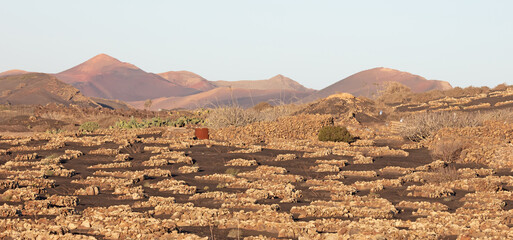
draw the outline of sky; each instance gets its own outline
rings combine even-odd
[[[232,0],[176,1],[166,0],[136,1],[130,0],[24,1],[0,0],[0,72],[12,69],[52,73],[60,72],[79,64],[100,53],[105,53],[122,61],[131,63],[148,72],[157,73],[178,70],[192,71],[210,80],[251,80],[266,79],[278,74],[283,74],[310,88],[321,89],[357,72],[376,67],[386,67],[408,72],[432,79],[449,81],[453,86],[495,86],[502,83],[513,84],[513,1],[503,0],[400,1],[396,0],[355,1],[303,0]]]

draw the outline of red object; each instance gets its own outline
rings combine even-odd
[[[209,139],[209,137],[208,128],[196,128],[195,131],[195,135],[197,139]]]

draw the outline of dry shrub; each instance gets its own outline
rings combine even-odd
[[[508,89],[508,85],[505,83],[501,83],[503,84],[499,84],[492,89],[494,91],[506,91]]]
[[[22,105],[13,105],[15,106],[9,105],[7,105],[3,104],[5,105],[0,105],[0,121],[8,120],[12,118],[23,116],[30,116],[34,115],[34,106],[27,105],[20,106]]]
[[[131,154],[142,153],[144,152],[144,144],[142,143],[136,142],[138,143],[131,143],[127,146],[122,149],[125,150],[125,151]]]
[[[451,167],[439,168],[432,170],[433,175],[432,175],[426,180],[430,183],[441,183],[453,181],[460,179],[460,174],[455,167]]]
[[[490,92],[490,91],[489,87],[483,86],[485,87],[478,87],[468,86],[470,87],[463,88],[457,87],[444,91],[443,92],[445,96],[450,97],[457,97],[474,96],[479,94],[486,93]]]
[[[236,105],[231,106],[225,106],[212,109],[206,119],[205,123],[208,127],[215,128],[222,128],[230,126],[244,126],[257,121],[258,112],[252,109],[245,109]]]
[[[483,121],[481,114],[476,113],[454,112],[430,112],[428,113],[417,113],[409,116],[404,119],[404,123],[400,130],[400,134],[407,139],[414,141],[420,141],[429,138],[439,130],[444,128],[472,127],[481,125]]]
[[[511,122],[513,119],[513,108],[506,108],[508,109],[503,109],[488,111],[482,114],[482,116],[483,120],[487,120],[502,121]]]
[[[486,86],[480,87],[476,87],[470,86],[463,89],[465,94],[465,95],[470,96],[468,95],[472,96],[485,93],[489,93],[490,92],[490,88]]]
[[[410,88],[398,82],[385,82],[384,85],[383,89],[378,91],[376,101],[388,104],[399,103],[405,102],[406,101],[410,99],[413,95],[413,94]]]
[[[295,105],[281,105],[264,108],[257,110],[254,108],[249,109],[245,109],[236,105],[231,106],[225,106],[212,109],[206,119],[205,123],[208,127],[215,128],[222,128],[232,126],[238,127],[241,126],[245,126],[252,123],[264,121],[273,121],[281,117],[290,115],[297,110],[298,107]]]
[[[461,160],[461,154],[464,149],[468,148],[468,144],[459,139],[443,139],[443,140],[436,142],[431,150],[431,155],[435,158],[443,161],[449,163],[453,162],[457,162]]]
[[[417,93],[412,96],[411,101],[411,102],[422,103],[426,103],[430,101],[443,98],[446,96],[445,91],[437,90],[432,90],[427,92],[421,93]]]
[[[281,117],[285,116],[289,116],[296,112],[300,107],[297,105],[292,104],[289,104],[285,105],[280,105],[274,106],[271,108],[265,109],[260,112],[259,117],[259,121],[273,121]]]
[[[274,107],[269,103],[267,102],[261,102],[257,104],[251,108],[259,112],[266,109]]]
[[[411,99],[410,97],[411,102],[422,103],[428,102],[433,100],[440,99],[446,97],[452,97],[457,98],[470,96],[474,96],[479,94],[491,92],[488,87],[473,87],[471,86],[466,88],[457,87],[447,90],[441,91],[443,90],[432,90],[427,92],[411,94]],[[504,87],[499,87],[499,89],[504,89]]]

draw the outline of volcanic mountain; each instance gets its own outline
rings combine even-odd
[[[154,99],[152,109],[168,109],[185,108],[212,107],[235,104],[245,107],[251,107],[260,102],[268,102],[272,104],[290,103],[298,100],[311,94],[314,90],[306,88],[295,81],[282,75],[278,75],[266,80],[221,81],[206,81],[198,75],[189,72],[181,71],[179,72],[171,72],[159,74],[169,79],[180,79],[178,76],[192,76],[188,79],[195,79],[190,81],[173,81],[176,83],[190,87],[199,88],[198,86],[207,86],[201,89],[206,89],[211,88],[210,90],[192,95],[181,97],[166,97]],[[137,108],[143,108],[145,101],[133,101],[129,104]],[[194,82],[200,84],[193,85]]]
[[[3,76],[7,76],[16,75],[25,74],[29,72],[23,70],[13,69],[14,70],[10,70],[3,72],[0,73],[0,77]]]
[[[19,104],[30,105],[44,105],[50,103],[66,104],[64,105],[74,104],[82,106],[88,106],[97,107],[101,105],[82,95],[79,90],[71,86],[60,81],[55,77],[51,75],[42,73],[29,73],[26,74],[6,76],[0,77],[0,104],[11,104],[15,105]]]
[[[216,88],[216,86],[204,78],[199,75],[192,72],[186,71],[171,71],[163,73],[157,74],[167,80],[173,83],[186,87],[194,89],[201,91],[207,91]]]
[[[63,72],[56,74],[59,79],[76,87],[86,96],[97,97],[109,99],[116,99],[126,101],[138,101],[163,97],[180,96],[184,96],[197,93],[197,90],[181,86],[171,82],[155,74],[146,72],[131,64],[120,61],[105,54],[100,54],[83,63]]]
[[[290,90],[300,92],[308,92],[312,93],[316,90],[309,89],[305,87],[297,82],[280,74],[269,79],[263,80],[252,80],[230,81],[217,81],[211,82],[219,87],[229,87],[243,89],[271,90]]]
[[[183,97],[173,97],[153,99],[152,110],[163,109],[193,108],[204,107],[213,107],[236,104],[243,107],[251,107],[260,102],[268,102],[272,104],[290,103],[295,102],[310,94],[308,93],[285,89],[272,89],[268,90],[254,89],[242,89],[227,87],[219,87],[214,89],[196,94]],[[129,103],[136,108],[144,108],[144,101],[138,101]]]
[[[452,87],[448,82],[435,80],[428,80],[420,76],[416,75],[410,73],[388,68],[379,67],[359,72],[335,83],[309,96],[302,100],[304,102],[310,102],[320,98],[324,98],[336,93],[346,92],[358,96],[363,96],[370,97],[374,96],[383,84],[387,82],[398,82],[410,88],[414,92],[424,92],[435,89],[442,90],[452,89]]]

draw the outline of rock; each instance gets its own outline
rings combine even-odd
[[[69,229],[72,230],[76,229],[78,226],[77,225],[73,223],[69,223],[68,226]]]
[[[111,238],[114,239],[119,239],[120,238],[120,234],[118,233],[112,233]]]
[[[87,220],[86,220],[82,222],[81,226],[85,227],[86,228],[90,228],[91,226],[90,222]]]
[[[86,193],[86,195],[92,196],[97,195],[99,195],[100,191],[100,189],[96,186],[90,186],[85,189]]]

